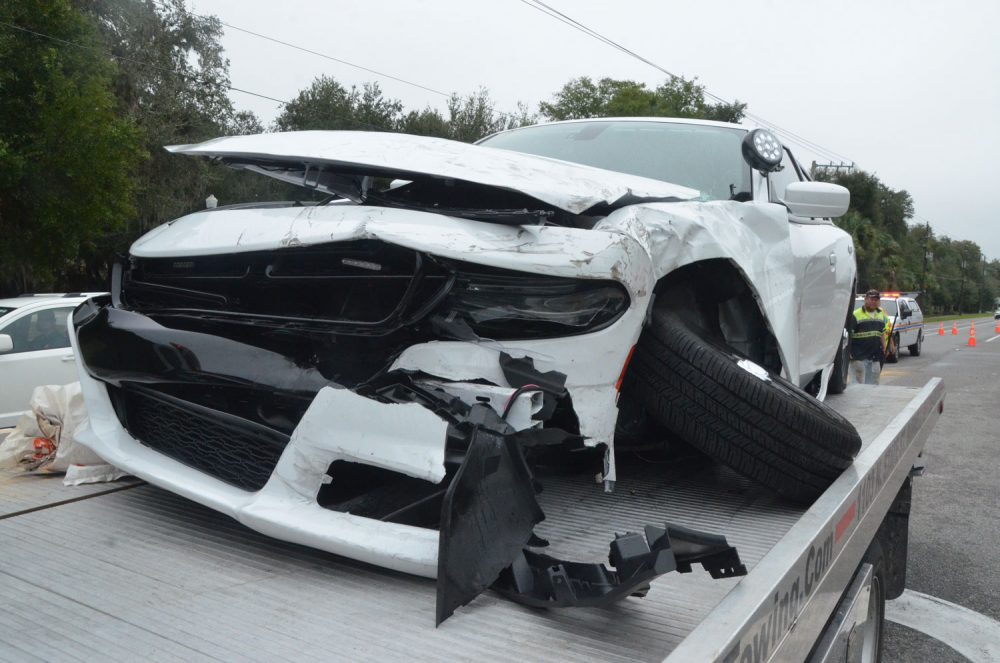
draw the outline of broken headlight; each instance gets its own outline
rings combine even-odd
[[[629,296],[623,285],[612,280],[588,280],[549,276],[475,266],[474,271],[465,271],[467,265],[459,270],[454,286],[438,311],[437,322],[445,328],[468,327],[477,337],[510,340],[564,336],[592,332],[605,328],[619,318],[629,307]]]

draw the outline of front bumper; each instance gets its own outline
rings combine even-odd
[[[440,538],[437,529],[386,521],[319,504],[317,496],[331,480],[331,468],[337,460],[377,467],[444,488],[449,434],[454,439],[446,413],[418,403],[383,402],[330,383],[316,371],[276,353],[220,336],[161,326],[144,315],[116,308],[106,300],[92,300],[78,309],[71,335],[90,421],[77,437],[105,460],[151,483],[223,513],[266,535],[427,578],[437,576]],[[471,406],[487,404],[498,413],[511,398],[508,422],[514,430],[536,430],[542,402],[537,392],[516,393],[516,385],[508,383],[500,358],[507,355],[497,348],[462,342],[434,342],[413,346],[396,359],[389,372],[422,375],[423,384]],[[595,362],[594,354],[569,390],[582,432],[606,431],[602,438],[587,440],[592,445],[610,440],[616,412],[614,383],[621,363]],[[252,393],[270,411],[251,422],[223,408],[215,409],[161,391],[179,386]],[[608,338],[573,337],[542,342],[539,354],[546,367],[584,362],[583,347],[610,343]],[[253,478],[220,471],[244,460],[235,439],[244,436],[244,445],[267,447],[256,461]],[[264,425],[280,415],[278,401],[296,401],[305,410],[284,435]],[[165,436],[194,438],[195,443],[179,451],[154,438]],[[136,402],[157,410],[148,417]],[[598,334],[622,334],[612,326]],[[612,464],[605,473],[613,481]]]
[[[438,531],[382,521],[329,510],[319,505],[315,497],[333,460],[347,457],[347,452],[333,444],[320,446],[310,434],[292,435],[269,480],[260,491],[247,492],[173,459],[139,442],[122,426],[110,400],[106,384],[95,379],[81,365],[79,377],[89,413],[89,424],[76,432],[74,436],[111,464],[149,482],[223,513],[263,534],[407,573],[432,578],[437,574]],[[422,440],[426,445],[415,444],[411,456],[432,465],[438,455],[443,462],[445,422],[428,420],[428,412],[419,406],[383,405],[340,389],[346,411],[360,416],[339,422],[337,440]],[[322,419],[304,418],[299,428],[324,427]],[[74,350],[80,355],[74,335]]]

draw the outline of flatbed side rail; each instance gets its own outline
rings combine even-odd
[[[727,663],[804,660],[819,636],[909,472],[941,412],[945,391],[941,378],[932,378],[857,457],[852,467],[846,470],[741,582],[704,619],[665,660],[669,663],[708,661]]]

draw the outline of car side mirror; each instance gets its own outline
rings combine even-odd
[[[792,214],[805,217],[837,218],[845,214],[848,209],[850,201],[850,192],[845,187],[831,183],[821,182],[802,181],[789,183],[785,189],[783,201],[788,207]]]
[[[0,354],[8,353],[12,351],[14,348],[13,342],[11,336],[6,334],[0,334]]]
[[[901,312],[901,316],[903,319],[908,318],[912,316],[912,311],[908,309]]]

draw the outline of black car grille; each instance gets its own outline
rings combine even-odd
[[[258,326],[274,326],[284,328],[337,329],[342,332],[369,333],[398,328],[402,320],[435,304],[444,296],[450,283],[448,270],[419,252],[374,240],[355,241],[255,252],[172,258],[132,258],[123,275],[121,296],[126,308],[145,313],[186,312],[254,322]]]
[[[131,386],[118,388],[108,386],[118,413],[128,431],[143,444],[169,457],[236,487],[249,491],[259,491],[267,482],[289,440],[287,435],[253,422],[144,388]]]

